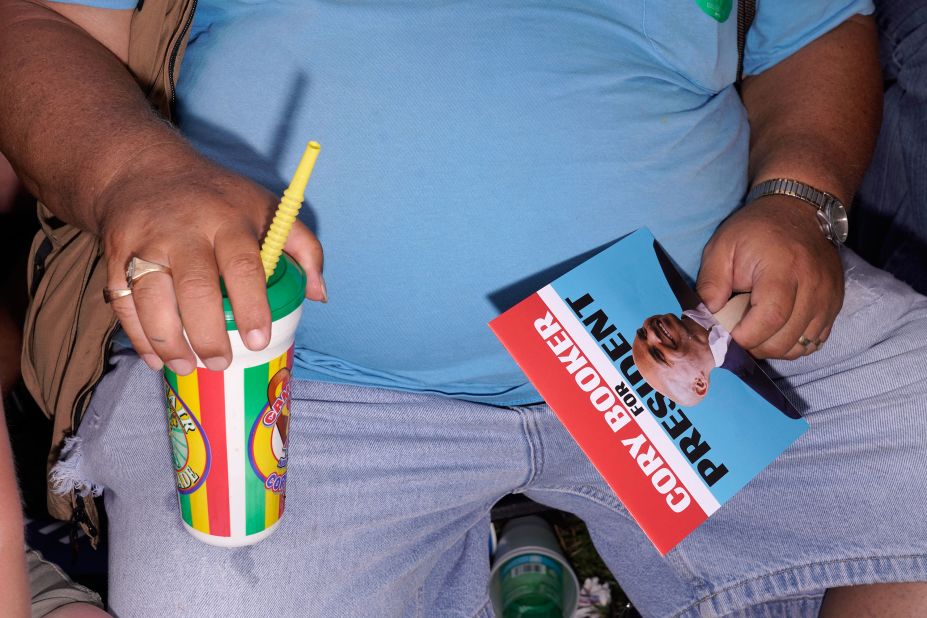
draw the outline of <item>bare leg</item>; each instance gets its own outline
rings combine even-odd
[[[887,616],[894,618],[913,618],[927,616],[927,583],[894,583],[835,588],[827,591],[819,614],[820,618],[843,618],[850,616],[857,618],[883,618]]]

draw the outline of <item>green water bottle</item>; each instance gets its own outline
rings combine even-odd
[[[501,578],[502,612],[504,618],[561,618],[563,614],[562,602],[563,576],[562,566],[550,558],[542,554],[524,554],[511,559],[502,567]]]

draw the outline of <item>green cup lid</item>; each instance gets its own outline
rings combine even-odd
[[[305,297],[307,279],[305,272],[302,267],[285,253],[281,257],[273,274],[267,282],[267,296],[273,322],[284,317],[299,307]],[[223,297],[223,305],[227,330],[237,330],[231,307],[223,281],[221,285]]]

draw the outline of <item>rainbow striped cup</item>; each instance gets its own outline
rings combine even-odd
[[[194,373],[181,377],[165,367],[164,377],[169,433],[182,522],[188,532],[201,541],[217,546],[234,547],[256,543],[270,534],[277,526],[284,510],[287,475],[290,388],[295,332],[301,313],[306,283],[305,272],[290,258],[284,255],[268,282],[268,297],[273,321],[271,342],[263,351],[253,352],[244,347],[235,325],[228,299],[224,300],[226,321],[233,352],[233,361],[225,371],[210,371],[200,361]]]

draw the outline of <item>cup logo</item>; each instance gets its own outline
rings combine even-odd
[[[253,470],[264,483],[266,489],[276,493],[285,494],[288,457],[288,432],[290,416],[290,370],[284,367],[275,373],[268,384],[267,397],[267,404],[255,421],[250,433],[250,459]]]
[[[210,469],[211,454],[208,440],[198,420],[168,382],[164,380],[166,396],[169,433],[178,491],[182,494],[190,494],[197,490],[205,481]]]

